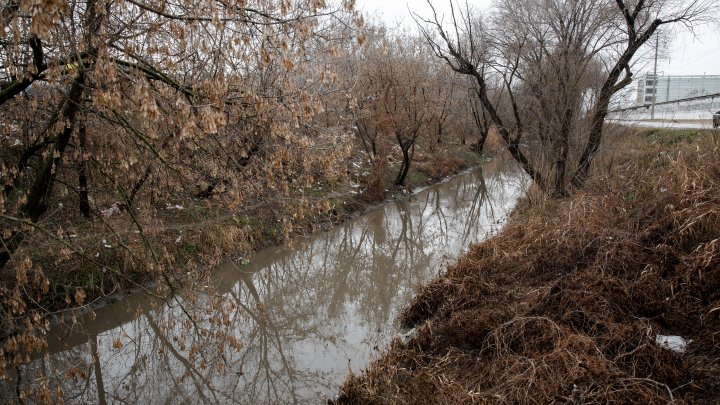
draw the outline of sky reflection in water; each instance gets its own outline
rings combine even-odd
[[[62,382],[67,403],[315,403],[334,396],[349,370],[360,372],[397,333],[396,317],[411,298],[417,285],[434,277],[467,246],[499,228],[499,222],[514,205],[527,181],[517,169],[486,170],[471,172],[415,194],[407,200],[388,203],[310,240],[296,240],[290,245],[266,249],[253,255],[248,265],[228,261],[216,271],[217,291],[213,296],[202,293],[164,304],[139,295],[98,310],[95,321],[83,320],[83,332],[78,331],[60,341],[51,338],[50,356],[25,367],[21,381],[30,381],[38,373],[48,373],[59,380],[70,371],[81,376]],[[233,343],[241,345],[238,350],[232,348]],[[0,391],[13,390],[5,385]],[[64,335],[58,328],[53,334]]]

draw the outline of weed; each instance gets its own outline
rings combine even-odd
[[[183,251],[189,255],[194,255],[198,250],[197,246],[193,243],[184,243],[182,246]]]
[[[697,140],[704,132],[700,130],[686,129],[675,129],[671,130],[667,129],[660,129],[651,132],[648,137],[654,141],[658,142],[664,146],[671,146],[683,142],[691,142]]]
[[[625,202],[632,203],[636,201],[637,197],[637,193],[635,192],[631,192],[624,195],[623,199]]]
[[[407,175],[406,179],[406,183],[411,185],[424,183],[425,178],[426,177],[422,174],[414,170],[410,170]]]

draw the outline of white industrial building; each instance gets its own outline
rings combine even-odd
[[[636,105],[647,105],[655,103],[660,103],[710,95],[720,93],[720,75],[698,75],[676,76],[655,76],[651,74],[646,74],[639,79],[637,89],[637,94]]]
[[[668,122],[692,122],[699,124],[711,125],[713,114],[720,110],[720,95],[707,95],[688,99],[681,101],[674,101],[657,103],[653,109],[651,105],[643,105],[610,111],[607,118],[611,121],[637,123],[652,120]]]

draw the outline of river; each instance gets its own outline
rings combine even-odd
[[[57,326],[49,332],[49,354],[21,369],[21,385],[36,383],[45,375],[52,386],[61,386],[66,403],[318,403],[337,394],[339,385],[351,371],[359,372],[398,334],[397,314],[408,304],[418,284],[433,278],[469,246],[498,230],[528,181],[516,168],[474,170],[418,192],[404,200],[387,203],[309,239],[295,239],[289,245],[265,249],[244,260],[228,260],[214,272],[212,288],[193,294],[178,295],[166,302],[140,293],[96,310],[94,319],[85,316],[71,331]],[[0,393],[13,393],[15,388],[5,384]]]

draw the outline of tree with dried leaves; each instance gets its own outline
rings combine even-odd
[[[328,56],[347,30],[355,30],[363,23],[350,0],[331,5],[317,0],[284,1],[144,0],[9,0],[0,5],[1,38],[0,43],[0,182],[3,186],[0,196],[0,256],[1,340],[11,337],[15,343],[0,353],[0,378],[6,369],[25,362],[29,353],[43,347],[42,336],[48,322],[46,306],[71,305],[86,305],[83,287],[68,279],[51,285],[47,276],[59,263],[33,263],[37,240],[53,240],[59,262],[96,270],[97,274],[129,279],[132,275],[108,266],[99,258],[111,237],[119,255],[163,282],[173,282],[167,270],[177,265],[165,249],[153,245],[146,225],[159,222],[154,213],[180,195],[199,198],[216,197],[230,209],[271,192],[286,195],[315,181],[343,178],[351,137],[348,131],[324,130],[315,121],[324,110],[322,97],[333,80],[327,73]],[[101,212],[126,208],[133,230],[107,220]],[[278,212],[278,222],[289,228],[292,218]],[[71,229],[77,227],[102,235],[77,235]],[[98,225],[86,224],[81,217],[98,221]]]

